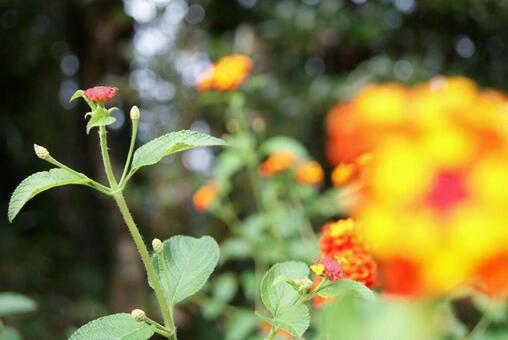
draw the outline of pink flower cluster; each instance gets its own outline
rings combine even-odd
[[[86,97],[94,103],[103,103],[111,101],[112,99],[116,94],[119,90],[117,87],[101,86],[95,86],[95,87],[87,89],[84,94]]]

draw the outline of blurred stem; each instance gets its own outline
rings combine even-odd
[[[272,326],[269,333],[265,339],[265,340],[269,340],[273,339],[276,333],[276,328],[273,326]]]
[[[133,219],[123,195],[122,188],[119,188],[113,173],[109,156],[107,142],[106,130],[104,126],[99,127],[100,146],[102,158],[107,177],[112,191],[114,192],[113,197],[128,228],[140,256],[145,267],[149,281],[153,287],[158,302],[160,307],[165,326],[172,332],[170,339],[176,339],[174,322],[170,315],[169,309],[166,301],[158,278],[156,275],[155,270],[151,262],[149,253],[141,235]]]
[[[133,119],[132,122],[132,130],[130,144],[126,161],[120,182],[120,186],[123,186],[129,169],[135,144],[137,133],[139,123],[139,119]]]

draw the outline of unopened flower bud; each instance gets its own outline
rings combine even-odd
[[[44,147],[36,144],[34,144],[34,149],[36,156],[42,159],[46,159],[49,155],[49,151]]]
[[[146,315],[144,311],[140,309],[134,309],[131,313],[132,318],[137,321],[140,322],[144,321],[146,319]]]
[[[133,106],[130,111],[130,116],[132,120],[139,120],[140,115],[140,111],[138,107],[137,106]]]
[[[163,244],[160,239],[155,238],[152,242],[152,246],[155,252],[158,253],[162,252],[163,248]]]

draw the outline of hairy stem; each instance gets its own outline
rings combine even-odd
[[[132,237],[136,247],[144,265],[149,281],[154,289],[157,300],[160,307],[165,326],[172,332],[170,339],[176,339],[174,322],[171,317],[169,309],[161,287],[159,279],[156,274],[150,259],[150,255],[141,235],[135,223],[129,210],[121,189],[119,190],[117,182],[114,176],[109,156],[107,143],[106,130],[104,126],[99,127],[100,145],[101,153],[108,181],[112,190],[114,191],[113,197],[116,203]]]
[[[156,297],[161,309],[161,311],[165,326],[173,332],[175,327],[170,315],[168,306],[166,301],[158,278],[156,275],[155,270],[151,262],[149,253],[141,235],[135,223],[129,210],[122,192],[116,192],[113,196],[118,206],[122,216],[130,232],[136,247],[140,255],[146,271],[149,280],[155,292]]]
[[[102,158],[107,178],[112,190],[116,190],[118,185],[114,176],[109,156],[109,153],[107,143],[107,134],[105,126],[100,126],[99,128],[100,146]]]

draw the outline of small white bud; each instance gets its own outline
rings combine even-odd
[[[152,242],[152,246],[155,252],[158,253],[162,252],[163,248],[163,244],[160,239],[155,238]]]
[[[139,322],[141,322],[145,320],[146,319],[146,315],[144,311],[140,309],[134,309],[131,313],[131,317],[135,320]]]
[[[36,144],[34,144],[34,149],[36,156],[42,159],[46,159],[49,155],[49,151],[44,147]]]
[[[132,120],[139,120],[140,115],[140,111],[138,107],[137,106],[133,106],[130,111],[130,116]]]

